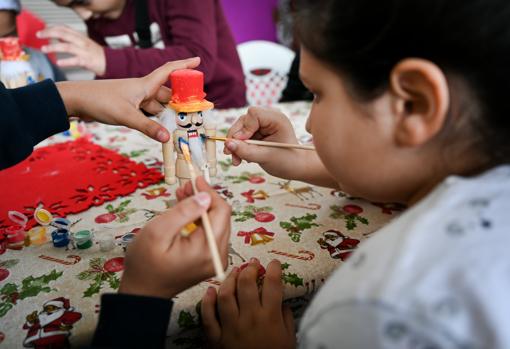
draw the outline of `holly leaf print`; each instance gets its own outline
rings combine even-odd
[[[182,329],[192,329],[198,327],[198,325],[195,321],[195,319],[193,315],[189,312],[185,311],[181,311],[179,315],[178,321],[178,326]]]
[[[112,289],[118,289],[120,285],[120,279],[114,274],[109,276],[108,281],[109,284]]]
[[[87,270],[86,271],[80,272],[77,276],[78,279],[83,281],[86,280],[92,280],[94,277],[95,275],[96,274]]]
[[[289,284],[295,287],[302,286],[303,286],[303,279],[298,276],[297,274],[293,273],[283,273],[282,276],[282,281],[287,284]]]
[[[25,278],[22,282],[22,284],[19,298],[23,299],[36,296],[42,292],[48,293],[53,290],[48,285],[51,281],[55,281],[57,279],[62,276],[63,272],[57,272],[56,270],[52,270],[49,274],[46,274],[35,278],[32,276]]]
[[[83,297],[91,297],[94,295],[99,293],[101,289],[103,280],[102,281],[103,275],[98,273],[94,279],[94,280],[84,292]]]

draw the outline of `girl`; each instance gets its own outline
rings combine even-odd
[[[276,111],[252,109],[235,123],[228,135],[227,152],[232,154],[234,165],[243,160],[257,162],[272,175],[340,188],[352,195],[364,197],[372,201],[403,202],[412,207],[360,246],[345,264],[332,275],[313,300],[300,325],[298,345],[309,348],[510,348],[510,335],[507,329],[510,318],[510,269],[509,244],[510,176],[509,107],[505,97],[510,85],[510,2],[501,0],[383,0],[379,1],[316,0],[303,2],[297,19],[299,36],[303,45],[300,71],[302,79],[315,96],[306,129],[313,135],[317,153],[259,147],[239,141],[248,138],[297,143],[296,137],[287,118]],[[218,347],[267,348],[286,348],[295,346],[292,318],[282,307],[281,269],[278,262],[270,263],[260,295],[257,289],[257,261],[242,271],[234,270],[217,292],[210,288],[203,299],[202,312],[206,332],[212,345]]]

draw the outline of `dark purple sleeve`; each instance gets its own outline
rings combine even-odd
[[[153,48],[145,49],[129,48],[117,49],[105,48],[106,62],[106,71],[102,78],[114,78],[139,77],[148,74],[166,62],[198,56],[202,58],[202,62],[198,69],[204,72],[206,82],[213,77],[218,54],[217,49],[218,45],[217,37],[215,0],[188,0],[184,1],[168,1],[166,17],[167,21],[167,28],[161,29],[163,36],[165,32],[170,32],[172,37],[172,44],[162,49]]]

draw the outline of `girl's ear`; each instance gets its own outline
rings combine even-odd
[[[390,92],[392,96],[392,109],[397,117],[395,127],[395,140],[398,145],[412,147],[424,144],[437,135],[444,125],[448,114],[450,99],[448,84],[446,77],[440,68],[428,60],[411,58],[400,61],[395,67],[390,74]]]

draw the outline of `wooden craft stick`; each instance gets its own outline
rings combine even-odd
[[[315,151],[315,147],[311,145],[292,144],[286,143],[270,142],[266,141],[252,140],[242,140],[245,142],[249,144],[264,146],[283,148],[291,148]],[[217,137],[207,136],[206,138],[208,139],[225,142],[225,141],[233,139],[231,139],[224,137]]]
[[[213,263],[216,274],[216,278],[220,281],[223,281],[225,279],[225,275],[219,254],[218,248],[214,236],[212,228],[208,214],[205,211],[201,216],[201,217],[212,258]],[[193,165],[189,148],[188,144],[184,142],[179,142],[181,149],[190,172],[191,180],[193,191],[195,195],[199,192],[196,186],[196,175],[195,170]]]

